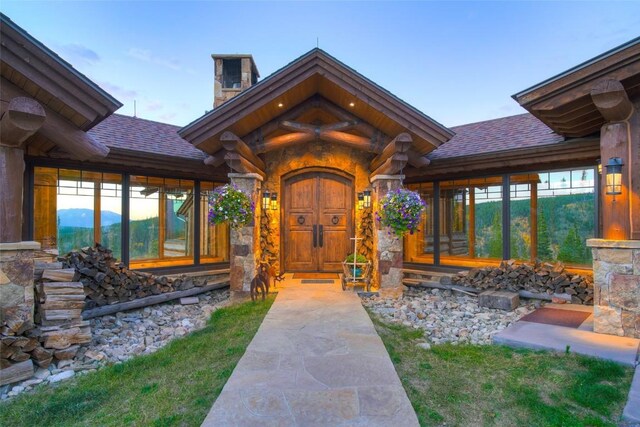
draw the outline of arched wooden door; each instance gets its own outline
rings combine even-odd
[[[333,272],[342,271],[341,263],[347,256],[353,231],[353,184],[351,180],[340,175],[324,172],[310,172],[291,177],[284,182],[283,249],[285,272]]]

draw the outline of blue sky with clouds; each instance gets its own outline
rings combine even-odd
[[[213,97],[213,70],[212,53],[252,53],[263,78],[319,44],[324,50],[445,125],[451,126],[524,112],[509,96],[640,35],[640,2],[257,2],[169,1],[23,1],[3,0],[0,8],[7,16],[125,104],[118,112],[132,116],[134,99],[139,117],[185,126],[211,108]]]

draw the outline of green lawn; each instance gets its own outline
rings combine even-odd
[[[274,299],[271,295],[266,302],[250,302],[220,309],[214,312],[206,327],[183,338],[173,341],[166,347],[151,355],[137,357],[121,364],[114,365],[61,384],[57,387],[43,387],[32,393],[21,395],[7,403],[0,404],[0,426],[114,426],[137,425],[166,426],[199,426],[253,337]]]
[[[415,344],[423,340],[422,332],[401,326],[384,323],[370,312],[377,330],[387,349],[422,425],[497,426],[615,426],[625,404],[633,372],[632,368],[609,362],[577,355],[515,349],[501,346],[449,345],[437,345],[428,350],[419,349]]]

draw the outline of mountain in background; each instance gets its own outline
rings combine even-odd
[[[57,211],[57,214],[60,228],[61,227],[93,228],[94,220],[94,211],[91,209],[73,208],[71,209],[62,209]],[[101,211],[101,226],[103,227],[122,222],[121,221],[121,215],[111,211]]]

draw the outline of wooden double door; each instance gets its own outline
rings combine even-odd
[[[284,182],[284,193],[283,197],[284,209],[283,218],[284,258],[285,272],[337,272],[342,270],[341,264],[349,253],[353,231],[353,184],[351,180],[340,175],[324,172],[310,172],[291,177]]]

